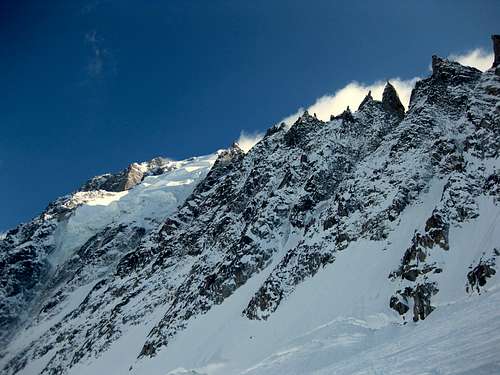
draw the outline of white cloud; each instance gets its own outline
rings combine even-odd
[[[327,94],[317,99],[314,104],[310,105],[307,109],[310,114],[316,113],[318,118],[325,121],[329,120],[331,114],[336,115],[342,113],[349,106],[352,111],[355,111],[370,89],[375,100],[381,100],[383,90],[386,83],[385,81],[377,81],[371,84],[361,83],[354,81],[332,94]],[[478,48],[462,54],[452,54],[447,57],[450,60],[456,61],[463,65],[471,66],[484,71],[490,68],[494,59],[493,54]],[[406,80],[398,78],[393,78],[388,80],[393,84],[397,91],[403,105],[408,108],[412,89],[419,78],[416,77],[411,79]],[[284,122],[288,125],[292,125],[303,113],[305,108],[301,107],[294,113],[283,119],[280,123]]]
[[[311,114],[315,113],[319,119],[326,121],[330,119],[330,115],[337,115],[343,112],[349,106],[352,111],[356,110],[369,91],[372,91],[372,97],[377,100],[381,100],[384,87],[387,83],[381,80],[371,84],[365,84],[353,81],[332,95],[325,95],[316,100],[317,101],[306,109]],[[389,80],[396,89],[403,105],[408,108],[411,92],[416,82],[419,78],[416,77],[408,80],[403,80],[399,78],[394,78]],[[293,124],[297,119],[304,112],[304,108],[300,108],[297,112],[281,120],[288,125]]]
[[[245,153],[247,152],[257,143],[263,138],[263,134],[261,133],[256,132],[252,133],[246,133],[245,131],[241,131],[239,138],[236,142],[239,146]]]
[[[332,94],[328,94],[317,99],[311,106],[307,107],[308,112],[313,115],[315,112],[318,118],[325,121],[329,120],[331,114],[336,115],[342,113],[349,105],[352,111],[355,111],[370,89],[375,100],[381,100],[383,90],[385,86],[385,81],[380,81],[370,84],[365,84],[354,81]],[[480,48],[478,48],[462,54],[452,54],[447,57],[450,60],[456,61],[463,65],[471,66],[484,71],[490,68],[494,59],[493,53],[489,53]],[[389,80],[395,87],[403,105],[408,108],[411,92],[416,82],[421,78],[416,77],[408,80],[404,80],[399,78],[394,78]],[[304,111],[303,106],[294,113],[288,116],[280,122],[284,122],[288,125],[293,124]]]
[[[493,53],[489,53],[484,50],[480,48],[475,49],[470,51],[463,54],[452,54],[448,56],[449,61],[450,60],[456,61],[463,65],[474,67],[482,71],[488,70],[492,66],[494,58]]]

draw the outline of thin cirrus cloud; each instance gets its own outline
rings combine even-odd
[[[114,60],[113,54],[106,48],[102,46],[102,39],[98,37],[96,30],[89,32],[85,34],[85,42],[91,49],[91,55],[86,67],[87,74],[90,78],[95,79],[99,78],[107,72],[114,74],[116,73],[116,64]]]
[[[331,115],[337,115],[342,112],[349,106],[351,110],[355,111],[370,90],[374,99],[381,100],[386,81],[379,81],[369,84],[353,81],[334,93],[325,95],[317,99],[313,104],[306,108],[300,108],[294,113],[286,117],[281,121],[290,126],[295,122],[305,109],[311,114],[315,113],[320,120],[328,121]],[[481,49],[475,49],[463,54],[452,54],[447,57],[450,60],[456,61],[463,65],[471,66],[483,71],[487,70],[491,67],[493,60],[493,53],[488,53]],[[421,79],[419,76],[409,79],[393,78],[388,80],[396,89],[403,105],[408,109],[412,89],[417,81]]]

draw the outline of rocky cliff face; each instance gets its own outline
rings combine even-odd
[[[94,177],[85,183],[80,190],[83,191],[92,191],[103,190],[111,192],[118,192],[128,190],[140,183],[145,177],[150,176],[160,175],[175,169],[175,163],[164,158],[158,157],[148,162],[140,163],[132,163],[126,169],[114,174],[106,174]]]
[[[94,178],[79,191],[52,202],[42,214],[29,223],[20,225],[7,233],[4,239],[0,241],[0,271],[2,282],[0,293],[0,342],[6,343],[13,333],[32,313],[44,315],[67,297],[62,294],[75,290],[74,282],[78,286],[85,285],[107,274],[126,252],[135,248],[140,238],[156,226],[181,203],[194,187],[196,181],[204,177],[215,157],[209,157],[176,162],[160,158],[141,164],[134,163],[127,170],[115,175],[106,175]],[[141,181],[148,176],[152,176],[141,186],[129,193],[122,191],[134,187],[129,185],[134,178],[132,171],[140,171]],[[186,168],[193,168],[191,172],[186,172]],[[102,188],[108,186],[109,192]]]
[[[493,42],[494,56],[493,68],[497,68],[500,64],[500,35],[493,35],[492,38]]]
[[[324,123],[306,112],[289,128],[284,125],[272,127],[261,141],[246,154],[236,145],[218,154],[208,173],[201,173],[177,209],[166,210],[147,226],[130,220],[105,226],[77,246],[69,257],[58,258],[56,269],[50,267],[50,255],[60,248],[57,235],[77,207],[70,197],[54,203],[39,218],[8,233],[0,243],[3,293],[0,306],[2,328],[18,326],[18,312],[29,306],[31,319],[17,338],[3,337],[10,343],[2,355],[3,374],[31,373],[50,374],[76,373],[132,340],[129,358],[123,359],[131,373],[143,373],[150,362],[176,351],[176,340],[212,311],[222,311],[239,298],[237,317],[257,331],[288,305],[299,287],[359,248],[365,246],[366,257],[360,257],[350,272],[375,275],[385,287],[371,291],[378,296],[364,310],[384,314],[397,322],[425,320],[437,307],[436,300],[483,290],[495,275],[499,226],[500,77],[494,69],[484,72],[433,56],[431,76],[417,83],[406,113],[393,86],[388,82],[380,102],[368,95],[355,113],[348,110]],[[82,188],[83,192],[106,195],[102,189],[115,192],[140,190],[145,175],[160,178],[180,168],[160,160],[145,165],[133,165],[119,174],[95,177]],[[464,235],[477,223],[488,228],[480,249],[466,249]],[[160,374],[175,368],[173,359],[155,370]],[[333,289],[357,290],[349,284],[322,286]],[[390,259],[383,253],[390,248]]]

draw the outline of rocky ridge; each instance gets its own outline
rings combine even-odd
[[[198,163],[197,157],[180,163],[158,158],[146,163],[133,163],[128,170],[141,169],[144,178],[154,176],[147,183],[129,194],[123,190],[101,190],[103,186],[87,183],[77,192],[60,198],[49,204],[45,211],[29,223],[23,224],[7,232],[0,242],[0,265],[2,284],[0,291],[0,342],[6,342],[14,331],[33,313],[39,315],[34,319],[39,319],[58,306],[63,299],[64,290],[69,294],[78,286],[82,286],[108,273],[126,252],[135,248],[140,238],[161,222],[180,202],[170,201],[179,195],[182,200],[190,192],[196,180],[204,176],[212,161]],[[164,200],[163,207],[150,208],[146,206],[141,210],[131,207],[135,211],[130,211],[129,205],[133,205],[159,190],[165,190],[164,196],[157,197]],[[195,171],[188,176],[194,180],[183,181],[183,167],[192,164]],[[179,180],[188,187],[186,194],[182,190],[183,185],[168,187],[170,179]],[[116,175],[103,175],[114,181],[125,173],[121,172]],[[104,181],[102,175],[90,181]],[[153,195],[149,199],[154,205],[157,198]],[[166,178],[166,184],[161,180]]]
[[[32,305],[34,319],[27,331],[46,324],[29,342],[11,341],[11,352],[4,354],[4,374],[22,373],[30,363],[43,360],[40,374],[67,374],[83,363],[96,361],[128,332],[147,323],[147,334],[134,358],[130,359],[130,371],[166,351],[180,333],[188,329],[191,321],[225,302],[253,278],[262,275],[263,279],[240,312],[243,318],[262,323],[272,317],[303,282],[331,265],[355,243],[363,241],[387,242],[394,232],[408,230],[414,233],[406,247],[400,249],[400,262],[390,274],[385,275],[392,286],[386,305],[401,317],[401,322],[423,320],[436,309],[435,301],[448,286],[445,279],[459,266],[464,277],[456,288],[481,291],[495,274],[497,248],[482,249],[485,255],[468,264],[452,266],[449,257],[458,247],[454,241],[464,227],[485,216],[484,205],[498,213],[500,129],[500,76],[497,68],[484,72],[433,56],[432,76],[416,83],[406,114],[393,85],[387,83],[381,101],[374,100],[369,92],[355,113],[349,109],[325,123],[306,112],[289,128],[284,125],[272,127],[263,139],[246,154],[236,144],[219,154],[209,172],[203,176],[178,208],[151,229],[128,224],[107,227],[90,238],[49,277],[46,255],[54,251],[54,234],[61,220],[72,212],[72,204],[56,203],[39,218],[7,236],[0,244],[2,254],[11,254],[0,265],[10,271],[2,273],[9,295],[17,295],[14,288],[23,284],[26,307],[42,283],[50,286],[39,303]],[[171,172],[169,165],[160,160],[144,167],[134,165],[116,175],[93,178],[82,190],[106,189],[117,191],[140,187],[145,175],[158,176]],[[403,229],[401,216],[410,206],[419,205],[431,188],[440,190],[430,215],[410,228]],[[85,291],[80,303],[67,310],[64,300],[78,291]],[[496,218],[487,223],[496,229]],[[0,311],[9,311],[4,305],[0,305]],[[22,271],[12,273],[12,266]]]

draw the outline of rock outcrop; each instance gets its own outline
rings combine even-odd
[[[405,109],[399,98],[399,97],[393,85],[388,82],[387,83],[383,91],[382,102],[383,105],[386,110],[394,112],[398,117],[403,118],[404,117]]]
[[[497,68],[500,64],[500,35],[492,35],[493,46],[494,54],[494,61],[492,66],[493,68]]]
[[[1,373],[8,375],[18,374],[32,363],[40,364],[39,374],[70,374],[134,337],[133,358],[127,358],[131,371],[166,354],[181,336],[201,319],[230,304],[247,328],[270,323],[307,281],[321,276],[323,270],[344,271],[336,268],[346,254],[354,254],[355,264],[342,275],[355,274],[351,282],[323,283],[320,287],[337,296],[349,295],[364,274],[376,269],[379,284],[374,284],[369,300],[351,306],[351,311],[368,310],[367,315],[386,314],[394,323],[427,319],[438,306],[435,299],[450,290],[465,296],[464,278],[467,274],[468,290],[484,290],[495,275],[495,263],[476,256],[477,249],[464,248],[468,233],[481,233],[494,243],[497,228],[500,132],[500,77],[492,70],[484,72],[433,56],[431,76],[416,83],[407,112],[392,85],[387,83],[381,101],[374,100],[369,92],[355,113],[348,109],[325,123],[306,111],[292,126],[276,125],[246,154],[236,143],[218,154],[209,171],[195,175],[197,166],[185,170],[193,186],[168,214],[120,222],[118,218],[148,204],[141,196],[137,207],[118,207],[118,217],[70,249],[70,256],[59,258],[55,269],[50,264],[50,256],[60,248],[59,234],[68,230],[68,220],[82,204],[70,196],[54,204],[39,218],[9,233],[0,243],[0,266],[3,288],[0,297],[1,325],[11,326],[17,312],[29,309],[31,318],[25,332],[36,332],[27,343],[6,338]],[[133,165],[118,174],[99,176],[85,185],[83,193],[110,200],[134,194],[155,179],[175,172],[179,165],[162,160]],[[180,184],[178,180],[167,183],[170,193]],[[369,310],[379,298],[382,310]],[[495,248],[492,243],[481,243],[481,250]],[[170,194],[164,194],[157,206],[169,201]],[[220,359],[216,349],[206,357]],[[381,258],[389,262],[380,267]],[[337,317],[324,314],[330,320]]]
[[[85,183],[80,189],[80,191],[90,191],[103,190],[111,192],[119,192],[128,190],[132,188],[142,181],[147,176],[159,175],[172,170],[175,169],[175,163],[167,159],[158,157],[148,162],[140,163],[132,163],[125,169],[115,174],[106,174],[95,177]]]

